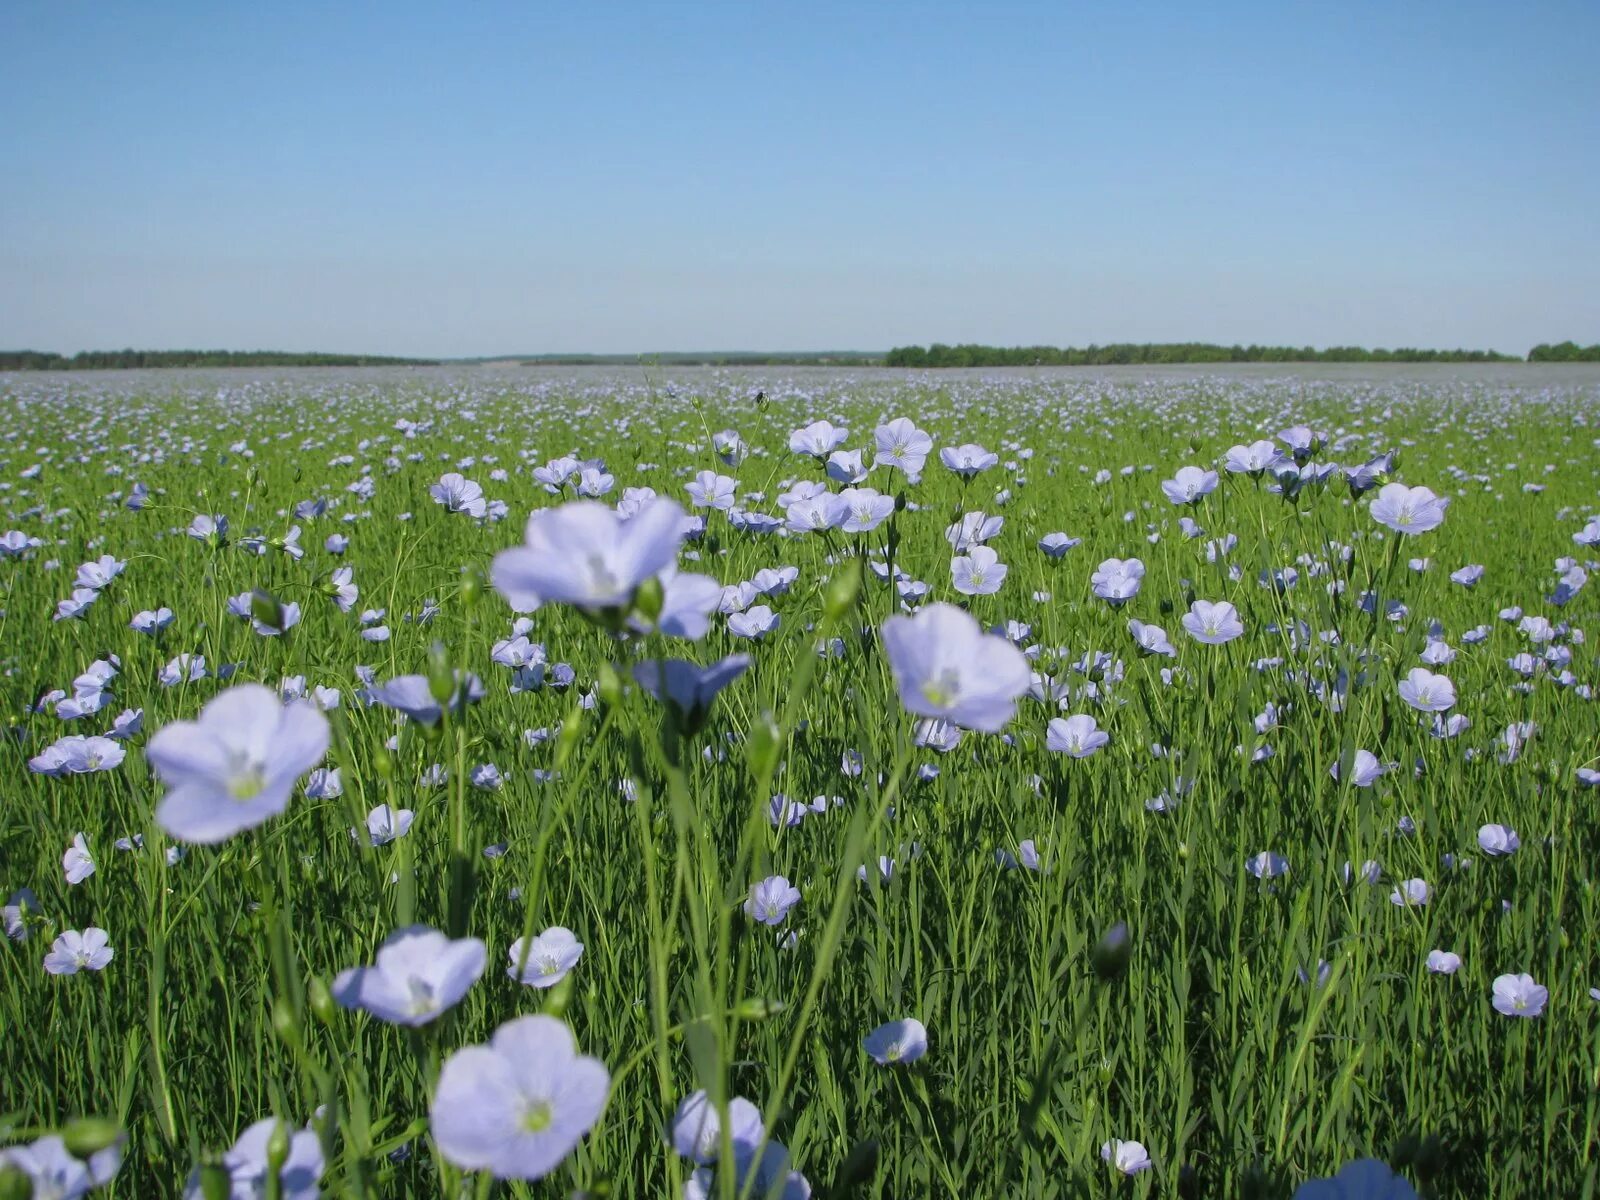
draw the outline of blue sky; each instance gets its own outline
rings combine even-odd
[[[1540,339],[1600,340],[1600,72],[1600,4],[750,4],[69,4],[19,1],[0,6],[0,346],[63,350],[122,346],[276,348],[454,355],[589,350],[878,348],[927,340],[1070,344],[1149,340],[1491,347],[1520,353]]]

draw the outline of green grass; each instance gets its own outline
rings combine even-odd
[[[263,1115],[303,1125],[319,1103],[338,1114],[323,1185],[330,1194],[437,1195],[448,1189],[424,1125],[437,1061],[513,1016],[552,1005],[616,1081],[605,1116],[554,1177],[499,1194],[675,1197],[687,1172],[660,1137],[676,1103],[695,1087],[752,1098],[820,1196],[1276,1196],[1365,1154],[1402,1162],[1419,1139],[1438,1139],[1412,1177],[1440,1196],[1593,1196],[1600,1180],[1600,907],[1596,799],[1574,773],[1600,756],[1596,705],[1543,673],[1524,694],[1505,662],[1527,642],[1498,612],[1511,604],[1594,633],[1596,587],[1555,609],[1552,565],[1600,502],[1599,402],[1592,386],[1533,396],[1473,382],[1122,384],[765,378],[766,402],[729,377],[691,376],[670,393],[625,374],[536,391],[497,381],[429,390],[427,381],[266,385],[134,395],[2,383],[1,522],[45,541],[24,560],[0,560],[0,692],[15,729],[0,750],[0,889],[34,888],[49,924],[0,949],[0,1112],[18,1140],[84,1113],[114,1118],[131,1139],[113,1196],[163,1195]],[[1094,649],[1115,653],[1126,675],[1062,712],[1025,699],[1006,739],[970,734],[949,755],[915,747],[875,635],[893,594],[869,576],[852,613],[830,626],[823,591],[858,539],[747,537],[714,513],[695,568],[730,584],[779,563],[800,568],[777,634],[751,647],[715,623],[696,660],[750,649],[756,666],[718,700],[705,733],[680,746],[646,696],[579,708],[603,668],[655,650],[620,645],[567,609],[542,608],[529,636],[577,671],[574,688],[513,695],[489,654],[513,616],[480,576],[547,496],[529,470],[564,452],[604,458],[618,480],[682,500],[686,473],[712,467],[767,495],[821,470],[786,453],[787,431],[823,416],[851,426],[853,447],[893,415],[911,416],[943,445],[977,440],[1011,462],[964,487],[932,457],[899,522],[898,563],[952,601],[944,527],[962,509],[1003,513],[1004,588],[970,604],[984,624],[1026,621],[1052,674]],[[143,742],[226,687],[213,678],[165,689],[155,676],[180,651],[273,686],[290,674],[343,691],[332,753],[345,790],[168,867]],[[1233,475],[1194,515],[1212,537],[1236,533],[1239,546],[1218,564],[1182,535],[1159,481],[1297,421],[1351,437],[1340,463],[1399,447],[1398,479],[1454,496],[1445,525],[1396,547],[1341,483],[1291,504]],[[419,1037],[311,1001],[323,983],[413,920],[484,939],[491,965],[463,1002]],[[356,663],[384,678],[427,669],[431,644],[486,682],[486,700],[430,735],[356,701]],[[1461,655],[1447,668],[1473,726],[1455,741],[1431,738],[1395,694],[1433,620]],[[31,775],[26,760],[63,733],[102,732],[122,707],[143,707],[145,731],[117,770],[63,779]],[[587,947],[567,986],[537,993],[505,978],[505,949],[524,929],[567,925]],[[70,724],[29,705],[109,653],[122,660],[109,710]],[[226,513],[237,538],[302,525],[305,559],[208,546],[181,535],[195,512]],[[117,953],[105,971],[53,978],[39,966],[55,932],[97,923]],[[780,872],[802,889],[793,950],[740,909],[750,882]],[[463,473],[510,506],[510,519],[485,526],[432,504],[427,487],[470,455]],[[859,1047],[869,1029],[903,1015],[926,1023],[931,1051],[911,1068],[878,1068]],[[317,588],[336,565],[352,565],[364,607],[386,608],[391,641],[371,645]],[[77,564],[107,552],[129,565],[81,620],[51,621]],[[300,626],[271,640],[226,613],[226,598],[257,586],[304,608]],[[1178,623],[1193,598],[1234,601],[1248,633],[1224,648],[1194,644]],[[1088,574],[1105,557],[1142,557],[1149,571],[1138,599],[1116,611],[1089,595]],[[1044,750],[1047,719],[1092,711],[1112,743],[1084,761]],[[1492,979],[1525,970],[1551,991],[1540,1020],[1511,1020],[1490,1007]],[[410,835],[375,851],[348,832],[382,801],[417,811]],[[1129,616],[1164,626],[1185,676],[1168,685],[1126,632]],[[1329,767],[1357,747],[1403,765],[1370,790],[1339,786]],[[844,797],[845,805],[784,830],[765,820],[771,795]],[[1090,964],[1094,941],[1119,920],[1133,936],[1127,971],[1103,981]],[[1107,1138],[1143,1141],[1156,1169],[1124,1181],[1099,1161]],[[87,833],[99,870],[68,888],[60,859],[76,831]],[[720,468],[709,435],[730,426],[766,453]],[[1363,680],[1337,713],[1304,687],[1342,670]],[[1474,842],[1487,821],[1519,830],[1521,851],[1493,861]],[[1367,586],[1408,606],[1404,621],[1377,620],[1354,605]],[[1503,765],[1496,739],[1515,720],[1539,726],[1519,760]],[[156,640],[128,629],[133,613],[166,604],[178,620]],[[1045,869],[1007,872],[994,855],[1032,837]],[[1391,906],[1390,888],[1414,876],[1436,888],[1426,908]],[[1243,864],[1262,849],[1288,858],[1288,876],[1258,883]],[[854,867],[884,853],[897,863],[886,887],[858,885]],[[507,778],[498,792],[467,788],[462,768],[492,761]],[[1577,683],[1596,684],[1595,645],[1568,638]],[[1435,946],[1463,955],[1455,977],[1429,976],[1422,963]],[[1057,563],[1034,544],[1055,529],[1085,540]],[[1257,572],[1296,564],[1301,579],[1283,594],[1259,586]],[[340,502],[326,518],[294,522],[291,506],[319,494]],[[1343,883],[1341,863],[1382,862],[1383,884]],[[1144,806],[1181,777],[1193,790],[1166,815]],[[1251,720],[1270,701],[1286,709],[1281,728],[1259,738]],[[376,488],[367,504],[343,490],[370,464]],[[152,490],[142,512],[119,503],[135,479]],[[1472,590],[1447,579],[1471,561],[1487,568]],[[431,790],[415,782],[436,761],[452,780]],[[434,424],[414,439],[393,431],[397,416]],[[841,637],[842,657],[816,656],[817,637]],[[1290,639],[1297,620],[1339,644]],[[1324,987],[1300,982],[1322,959],[1333,965]],[[351,537],[342,559],[321,548],[334,531]],[[1331,597],[1313,561],[1349,583]],[[865,760],[859,778],[840,772],[845,750]],[[565,731],[531,747],[523,730]]]

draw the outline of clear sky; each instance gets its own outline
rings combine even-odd
[[[574,351],[874,349],[928,340],[1066,344],[1148,340],[1490,347],[1523,354],[1537,340],[1600,339],[1600,3],[1033,3],[331,3],[74,3],[10,0],[0,6],[0,347],[70,351],[121,346],[313,349],[454,356]]]

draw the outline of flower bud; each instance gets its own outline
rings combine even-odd
[[[285,620],[281,604],[275,597],[262,588],[254,588],[251,594],[250,608],[252,619],[268,629],[281,632]]]
[[[621,705],[623,697],[623,685],[615,669],[608,663],[602,663],[598,673],[598,693],[601,704],[608,708],[615,708]]]
[[[0,1200],[30,1200],[33,1193],[32,1181],[28,1175],[12,1164],[0,1164]]]
[[[859,594],[862,577],[860,559],[852,558],[845,561],[828,581],[824,594],[824,614],[829,621],[838,621],[847,615],[856,602]]]
[[[298,1045],[300,1041],[300,1024],[298,1016],[288,998],[280,995],[272,1003],[271,1017],[274,1030],[280,1039],[291,1045]]]
[[[654,626],[662,612],[664,601],[664,588],[659,578],[651,577],[640,584],[634,595],[634,610],[649,624]]]
[[[554,766],[557,771],[564,769],[579,741],[582,729],[582,709],[574,706],[568,713],[562,723],[556,739],[555,761]]]
[[[474,566],[468,565],[462,568],[459,595],[463,607],[469,610],[474,607],[483,594],[484,582],[481,570]]]
[[[276,1121],[267,1142],[267,1179],[278,1179],[290,1152],[291,1144],[287,1123],[280,1119]]]
[[[438,641],[434,641],[429,648],[427,675],[430,696],[438,704],[448,706],[454,697],[457,685],[455,677],[449,666],[448,656],[444,645]]]
[[[95,1117],[83,1117],[71,1121],[62,1129],[61,1134],[66,1149],[77,1158],[85,1159],[115,1144],[122,1136],[122,1131],[116,1122],[108,1119]]]
[[[741,1020],[758,1020],[777,1015],[787,1007],[781,1000],[771,1000],[760,997],[750,997],[741,1001],[735,1011]]]
[[[569,974],[552,987],[546,990],[542,1012],[546,1015],[559,1019],[563,1019],[571,999],[573,988],[573,976]]]
[[[313,1016],[325,1026],[332,1026],[338,1017],[338,1008],[325,981],[320,976],[314,975],[309,978],[307,985],[308,1003]]]
[[[775,772],[781,752],[781,731],[770,714],[764,714],[757,718],[749,733],[747,759],[751,772],[759,778],[768,778]]]
[[[231,1177],[227,1169],[219,1164],[212,1163],[201,1166],[198,1171],[201,1197],[205,1200],[230,1200],[232,1193]]]

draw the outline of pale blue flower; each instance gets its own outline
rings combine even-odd
[[[489,1044],[458,1049],[443,1065],[430,1109],[433,1138],[444,1161],[467,1170],[486,1170],[499,1179],[538,1180],[556,1169],[599,1118],[608,1098],[610,1075],[601,1061],[579,1054],[568,1026],[551,1016],[530,1014],[500,1025]]]
[[[881,1065],[912,1063],[923,1057],[927,1049],[927,1031],[921,1022],[914,1018],[905,1018],[880,1025],[863,1039],[862,1045],[867,1054]]]
[[[330,991],[343,1007],[360,1009],[385,1022],[407,1026],[419,1026],[430,1022],[458,1003],[482,973],[486,963],[486,947],[479,938],[454,940],[427,926],[412,926],[394,932],[377,951],[375,965],[345,969],[336,976]]]
[[[1003,637],[986,634],[971,615],[948,604],[930,604],[911,617],[893,616],[882,622],[881,637],[903,706],[914,715],[946,720],[960,727],[996,733],[1014,717],[1017,699],[1028,691],[1032,676],[1026,656]]]
[[[286,809],[296,780],[323,760],[331,736],[327,718],[315,707],[302,701],[284,706],[273,691],[258,684],[243,684],[217,695],[202,709],[197,720],[172,722],[155,733],[146,749],[146,758],[167,789],[154,814],[162,830],[185,841],[213,844],[266,821]]]
[[[508,956],[510,964],[506,973],[511,980],[539,989],[551,988],[564,979],[583,955],[584,946],[569,929],[557,926],[545,930],[530,942],[524,957],[524,941],[520,936],[510,946]]]

